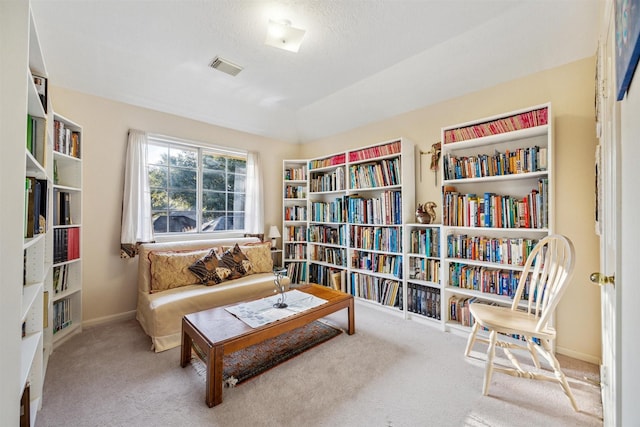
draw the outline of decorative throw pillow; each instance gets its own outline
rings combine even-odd
[[[221,265],[217,255],[217,249],[213,248],[203,257],[199,259],[192,264],[188,268],[195,276],[199,282],[208,286],[220,283],[231,276],[231,270]]]
[[[225,251],[219,259],[219,265],[223,267],[228,268],[231,272],[229,279],[230,280],[236,279],[248,274],[251,274],[252,268],[251,264],[246,256],[242,252],[238,244],[236,244],[233,248]]]
[[[261,243],[250,244],[246,244],[240,247],[240,248],[251,264],[252,268],[252,273],[264,273],[273,271],[273,261],[271,251],[271,242],[259,242]]]
[[[199,282],[189,270],[190,265],[203,256],[207,254],[208,250],[199,250],[197,251],[186,251],[182,252],[178,251],[154,252],[150,252],[148,256],[150,263],[150,273],[151,277],[150,288],[151,293],[163,291],[173,288],[196,284]]]

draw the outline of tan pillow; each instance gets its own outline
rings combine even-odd
[[[150,285],[151,293],[157,292],[198,283],[198,280],[189,269],[192,264],[209,252],[209,249],[194,251],[182,251],[150,252],[148,256],[150,263],[151,282]]]
[[[252,273],[258,273],[273,272],[273,261],[271,251],[271,242],[261,242],[261,243],[243,245],[240,248],[252,265]]]

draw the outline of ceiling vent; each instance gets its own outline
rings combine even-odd
[[[225,59],[216,56],[210,64],[210,67],[217,70],[228,74],[232,76],[236,76],[239,72],[243,70],[243,67],[235,64]]]

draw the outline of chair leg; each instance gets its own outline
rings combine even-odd
[[[554,371],[554,373],[564,392],[569,399],[574,410],[574,411],[578,412],[578,408],[575,400],[571,390],[564,374],[557,359],[553,353],[549,344],[547,340],[542,340],[541,343],[544,350],[543,354],[548,361],[551,365]]]
[[[475,342],[477,332],[479,328],[479,324],[475,321],[471,331],[469,335],[467,344],[465,352],[465,356],[468,357]]]
[[[495,348],[497,337],[497,332],[493,329],[490,334],[488,350],[487,351],[487,358],[485,372],[483,390],[483,395],[488,395],[488,392],[493,370],[493,361],[495,354]]]
[[[540,367],[539,358],[538,360],[537,352],[535,349],[536,344],[534,343],[532,338],[531,337],[527,337],[527,347],[530,354],[535,367],[539,369]]]

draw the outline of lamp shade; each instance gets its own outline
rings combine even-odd
[[[273,239],[274,238],[282,237],[277,226],[273,225],[271,225],[269,230],[268,237]]]

